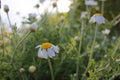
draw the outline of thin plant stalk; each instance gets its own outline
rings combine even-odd
[[[10,27],[12,28],[12,26],[9,15],[7,12],[7,16]]]
[[[101,8],[101,13],[104,14],[104,1],[102,1]]]
[[[78,73],[79,75],[79,60],[81,51],[82,43],[83,34],[84,26],[84,20],[82,20],[81,31],[80,37],[79,48],[77,57],[77,61],[76,72],[76,80],[80,80],[79,79],[78,77],[79,77]]]
[[[31,32],[28,32],[18,43],[15,48],[12,54],[13,57],[15,53],[20,44],[28,37]]]
[[[48,62],[50,70],[51,76],[51,80],[54,80],[54,76],[52,66],[50,59],[48,57]]]
[[[89,69],[91,65],[91,61],[93,57],[94,47],[96,39],[98,26],[96,23],[94,36],[93,40],[90,53],[89,58],[88,64],[86,69],[83,75],[85,75]]]

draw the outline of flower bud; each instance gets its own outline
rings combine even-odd
[[[25,71],[25,69],[24,68],[20,68],[20,70],[19,70],[21,73]]]
[[[79,40],[80,42],[80,39],[77,35],[76,37],[75,35],[74,40],[78,42]]]
[[[36,22],[32,23],[30,26],[30,30],[31,32],[35,32],[37,30],[38,26]]]
[[[51,5],[53,5],[53,8],[57,7],[57,3],[55,2]]]
[[[36,71],[36,67],[34,66],[30,66],[29,68],[29,72],[32,73],[34,73]]]
[[[9,8],[8,5],[4,5],[4,10],[7,14],[9,12]]]
[[[40,6],[41,5],[37,4],[36,3],[35,8],[39,8]]]

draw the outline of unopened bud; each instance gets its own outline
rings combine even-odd
[[[31,32],[35,32],[37,30],[38,26],[39,25],[35,22],[30,25],[30,30]]]
[[[7,14],[9,12],[9,8],[8,5],[4,5],[4,10]]]
[[[36,67],[34,66],[30,66],[29,68],[29,72],[32,73],[34,73],[36,71]]]
[[[51,5],[53,5],[53,8],[57,7],[57,3],[55,2]]]

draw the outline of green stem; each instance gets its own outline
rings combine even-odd
[[[95,27],[95,32],[94,37],[91,48],[89,59],[87,67],[83,75],[85,75],[89,69],[91,65],[91,61],[93,57],[94,47],[96,39],[97,31],[97,27],[98,29],[97,23]]]
[[[101,8],[101,13],[104,14],[104,1],[102,1]]]
[[[78,73],[79,75],[79,60],[81,51],[82,43],[83,34],[84,24],[84,20],[82,20],[81,32],[80,37],[79,47],[77,59],[76,74],[76,80],[80,80],[79,79],[78,77],[79,77]]]
[[[54,80],[54,76],[52,67],[50,59],[48,57],[48,62],[51,74],[51,79]]]

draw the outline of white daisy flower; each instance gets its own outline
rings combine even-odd
[[[106,35],[107,35],[111,32],[110,31],[109,29],[104,29],[106,30],[102,30],[102,33]]]
[[[41,45],[36,46],[36,48],[39,48],[38,55],[38,57],[46,59],[51,58],[53,58],[55,55],[55,53],[59,53],[59,48],[56,46],[50,43],[46,42],[47,43],[44,43]]]
[[[88,13],[84,11],[82,12],[81,13],[81,19],[87,19],[87,15]]]
[[[107,21],[106,20],[103,16],[102,14],[94,14],[91,18],[89,22],[92,23],[103,24]]]

